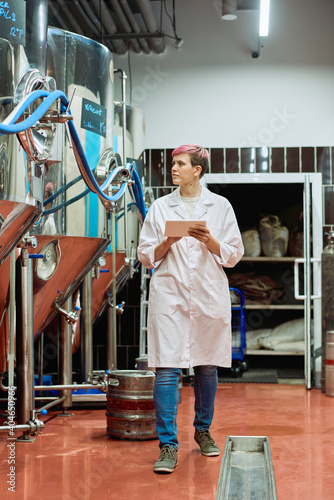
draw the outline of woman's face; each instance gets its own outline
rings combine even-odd
[[[201,170],[201,166],[192,166],[189,153],[183,153],[174,156],[173,159],[171,172],[174,185],[184,186],[192,184],[195,182],[198,182]]]

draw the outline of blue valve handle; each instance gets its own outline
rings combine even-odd
[[[44,258],[44,255],[42,254],[29,254],[29,258],[32,259],[40,259]]]

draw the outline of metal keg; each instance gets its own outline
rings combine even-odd
[[[325,372],[325,381],[326,395],[329,396],[334,397],[334,331],[327,331],[326,348]]]
[[[155,422],[155,413],[153,399],[153,391],[155,376],[153,372],[144,370],[117,370],[108,373],[107,408],[107,436],[119,439],[140,440],[156,439],[157,437]]]
[[[148,370],[148,357],[146,356],[142,356],[135,359],[135,366],[136,370]]]

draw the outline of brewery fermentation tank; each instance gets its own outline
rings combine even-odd
[[[0,297],[0,376],[6,369],[6,355],[8,355],[9,313],[10,254],[16,247],[38,218],[42,210],[43,194],[43,173],[51,150],[54,137],[55,126],[51,125],[48,130],[30,130],[29,137],[25,131],[17,135],[0,134]],[[54,82],[46,77],[47,3],[43,0],[28,0],[26,12],[26,40],[25,45],[0,37],[0,65],[1,69],[0,88],[0,122],[5,124],[18,102],[35,90],[43,90],[50,91],[54,90]],[[38,32],[36,28],[35,17],[38,9]],[[28,153],[22,148],[23,143],[27,146]]]
[[[33,229],[33,233],[37,236],[38,245],[37,251],[45,257],[34,263],[34,328],[35,338],[42,331],[56,313],[53,304],[58,295],[54,293],[59,290],[59,297],[61,302],[65,301],[77,288],[88,272],[96,263],[108,246],[108,224],[105,206],[95,193],[88,191],[80,173],[65,127],[58,127],[54,143],[52,162],[45,175],[43,184],[44,200],[51,200],[44,208],[45,212]],[[71,103],[71,111],[75,127],[90,167],[94,172],[104,151],[113,144],[113,56],[106,47],[90,39],[59,29],[49,28],[47,40],[47,76],[55,80],[58,89],[63,91],[69,98],[73,97]]]

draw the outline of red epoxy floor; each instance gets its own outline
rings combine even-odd
[[[16,488],[15,494],[7,491],[7,475],[9,473],[7,435],[0,434],[1,465],[0,470],[0,500],[14,499],[21,500],[133,500],[214,500],[225,442],[227,435],[269,435],[277,492],[279,500],[334,500],[334,398],[327,397],[318,390],[307,391],[303,386],[260,384],[219,384],[212,433],[221,449],[221,457],[202,457],[193,438],[193,387],[183,387],[183,401],[180,405],[178,421],[180,446],[179,463],[174,473],[170,475],[157,475],[152,472],[152,467],[159,454],[158,440],[141,442],[119,441],[105,437],[106,423],[105,410],[81,409],[72,417],[55,417],[55,411],[42,419],[46,421],[44,433],[37,437],[33,444],[19,443],[15,444]]]

